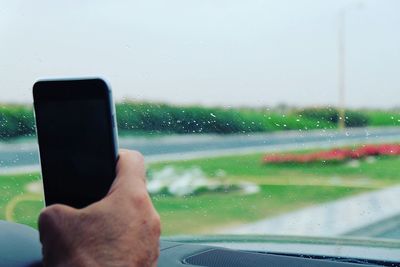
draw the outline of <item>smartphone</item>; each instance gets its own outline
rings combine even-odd
[[[77,208],[81,208],[101,199],[106,195],[112,184],[116,174],[115,170],[118,154],[117,134],[115,110],[110,89],[106,82],[99,78],[87,79],[41,80],[34,84],[33,89],[34,107],[40,159],[44,190],[45,206],[57,203],[65,204]]]

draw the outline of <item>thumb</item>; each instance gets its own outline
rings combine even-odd
[[[143,156],[138,152],[129,150],[121,149],[119,152],[119,157],[116,168],[116,177],[109,191],[108,195],[112,194],[116,191],[123,191],[127,190],[131,192],[146,190],[146,174]]]

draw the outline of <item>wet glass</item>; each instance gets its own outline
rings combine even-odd
[[[38,215],[43,206],[43,193],[33,118],[31,88],[38,77],[104,76],[108,79],[115,95],[120,147],[137,150],[145,155],[148,172],[148,190],[162,221],[163,235],[218,235],[222,234],[310,236],[315,237],[361,238],[369,240],[400,240],[400,104],[398,94],[400,60],[398,26],[400,21],[397,11],[400,5],[397,1],[373,2],[363,0],[364,6],[348,5],[346,1],[256,1],[251,3],[240,1],[173,1],[168,3],[124,2],[119,5],[100,1],[93,9],[80,2],[64,2],[57,6],[51,3],[7,3],[0,15],[0,59],[0,219],[22,223],[36,228]]]

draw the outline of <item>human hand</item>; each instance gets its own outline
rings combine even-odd
[[[48,266],[127,266],[152,267],[156,266],[159,253],[160,222],[159,216],[153,206],[146,189],[144,159],[140,153],[126,150],[120,150],[118,163],[116,169],[117,176],[107,196],[101,200],[82,209],[76,209],[60,204],[52,205],[43,210],[39,218],[39,229],[43,255],[43,265]]]

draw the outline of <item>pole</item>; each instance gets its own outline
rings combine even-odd
[[[345,9],[342,9],[339,15],[339,35],[338,54],[339,58],[338,63],[338,78],[339,100],[339,107],[338,111],[339,111],[338,125],[339,129],[344,129],[345,127],[345,70],[345,22],[346,24],[345,17]]]

